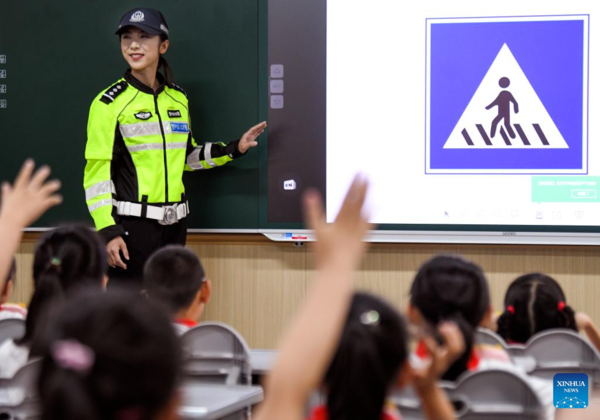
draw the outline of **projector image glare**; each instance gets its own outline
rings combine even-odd
[[[295,180],[287,180],[283,182],[284,186],[284,190],[295,190],[296,188],[296,184]]]

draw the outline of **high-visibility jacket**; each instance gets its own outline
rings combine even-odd
[[[125,233],[119,222],[115,209],[118,202],[127,202],[164,205],[183,202],[185,190],[182,178],[183,170],[201,170],[221,166],[242,155],[238,150],[238,140],[230,143],[208,143],[198,146],[192,135],[187,95],[181,88],[174,84],[164,84],[155,91],[137,80],[128,70],[118,82],[99,94],[93,101],[89,115],[85,156],[87,162],[84,175],[84,185],[87,205],[98,231],[108,240]],[[162,75],[156,74],[159,82],[163,81]]]

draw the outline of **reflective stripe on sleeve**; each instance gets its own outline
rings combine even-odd
[[[111,193],[116,193],[115,187],[113,181],[104,181],[91,186],[85,190],[86,200],[90,200],[100,195]]]
[[[207,169],[201,164],[200,160],[200,156],[201,147],[196,147],[193,151],[193,152],[188,155],[187,159],[187,163],[189,167],[195,170],[200,170]]]
[[[204,147],[205,147],[204,150],[205,159],[210,166],[212,167],[216,166],[216,164],[212,159],[211,153],[212,143],[206,143]]]
[[[88,206],[88,209],[90,213],[91,213],[99,208],[107,206],[113,206],[113,200],[111,199],[105,199],[107,200],[102,200],[98,202]]]

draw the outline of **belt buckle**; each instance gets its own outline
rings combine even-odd
[[[163,220],[159,220],[159,224],[164,225],[172,225],[178,222],[177,210],[177,206],[175,203],[175,205],[164,207],[164,213]]]

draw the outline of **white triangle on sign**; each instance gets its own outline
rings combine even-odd
[[[486,74],[445,144],[444,149],[466,149],[483,148],[487,149],[504,148],[553,149],[569,147],[539,98],[508,46],[504,44]],[[499,120],[493,138],[491,134],[493,121],[500,115],[500,106],[493,106],[489,109],[485,109],[496,100],[502,91],[509,91],[518,106],[518,113],[515,112],[514,104],[505,100],[504,116],[508,107],[510,115],[510,124],[512,134],[505,125],[505,120]],[[506,88],[501,87],[499,83],[502,78],[508,78],[510,83]],[[507,93],[503,93],[503,98],[511,97]],[[504,137],[500,130],[503,126]]]

